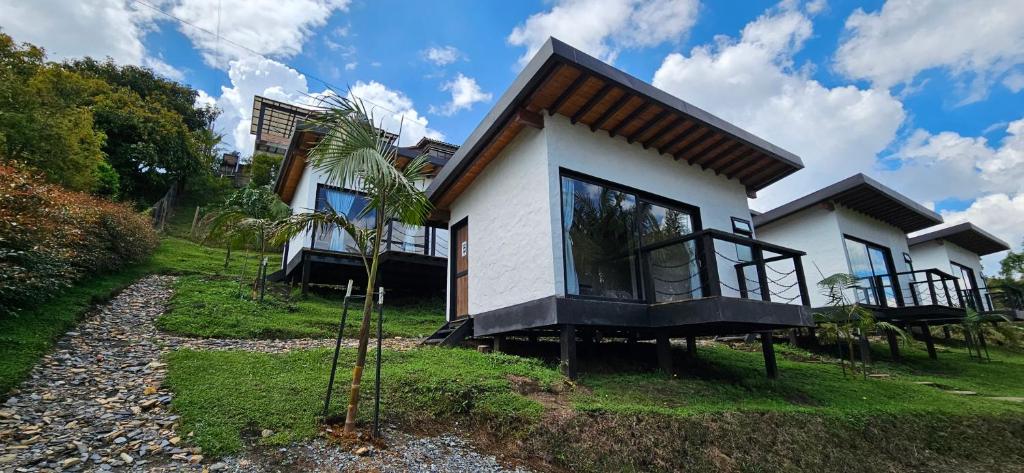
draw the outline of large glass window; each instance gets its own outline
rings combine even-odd
[[[644,300],[645,282],[640,275],[639,258],[639,247],[682,236],[694,232],[694,217],[687,211],[649,202],[632,193],[579,179],[565,176],[561,178],[563,237],[567,294],[627,300]],[[647,262],[650,278],[647,282],[658,301],[690,299],[699,288],[699,273],[697,268],[695,243],[691,241],[661,248],[650,253]]]
[[[881,305],[896,306],[896,299],[891,277],[892,271],[889,261],[888,250],[878,246],[872,245],[846,237],[845,242],[847,255],[850,265],[851,273],[858,278],[858,285],[855,289],[856,298],[859,303],[870,305]]]
[[[570,294],[618,299],[639,299],[639,286],[635,271],[636,259],[636,199],[633,195],[575,179],[562,177],[563,230],[566,259],[567,290]]]
[[[336,213],[345,215],[350,221],[365,228],[371,228],[374,224],[376,214],[372,211],[367,211],[368,200],[358,192],[320,185],[317,190],[316,211],[323,211],[330,210]],[[334,227],[327,231],[317,231],[313,245],[314,249],[321,249],[344,252],[359,252],[351,235],[339,228]]]

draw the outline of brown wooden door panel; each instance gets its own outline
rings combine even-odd
[[[453,237],[454,247],[449,255],[454,255],[455,259],[455,266],[453,286],[455,293],[455,318],[464,317],[469,315],[468,301],[468,260],[469,256],[468,237],[468,224],[466,222],[456,229],[454,239]]]

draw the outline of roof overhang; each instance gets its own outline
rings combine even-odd
[[[711,114],[576,49],[551,37],[538,52],[439,174],[426,193],[438,209],[444,210],[525,126],[543,127],[538,113],[559,114],[569,118],[572,123],[589,126],[593,132],[605,132],[671,156],[681,163],[700,167],[739,181],[752,193],[802,168],[803,164],[800,158]]]
[[[1011,249],[1009,245],[1004,241],[969,222],[958,224],[909,238],[909,245],[914,246],[933,241],[948,241],[976,254],[982,256]]]
[[[315,113],[314,109],[306,108],[256,95],[253,100],[253,105],[250,124],[250,134],[255,135],[254,151],[278,154],[285,154],[287,150],[297,123]]]
[[[755,227],[761,227],[821,203],[837,204],[895,226],[908,233],[930,227],[944,222],[941,216],[907,197],[862,174],[857,174],[776,208],[754,217]]]

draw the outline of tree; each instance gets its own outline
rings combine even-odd
[[[251,160],[251,185],[264,186],[272,184],[280,168],[283,158],[282,156],[264,153],[256,153]]]
[[[336,225],[352,234],[362,255],[367,275],[363,313],[344,432],[354,432],[360,393],[360,385],[365,365],[379,261],[382,230],[389,221],[396,220],[413,225],[422,225],[431,210],[430,202],[416,184],[426,179],[427,157],[422,155],[412,160],[401,169],[396,167],[397,149],[375,122],[360,100],[345,98],[335,94],[326,97],[323,112],[316,121],[327,133],[310,152],[312,166],[325,174],[329,183],[343,187],[360,187],[368,200],[367,206],[357,218],[373,217],[373,228],[360,228],[343,215],[330,210],[295,215],[288,219],[278,232],[279,241],[314,228],[327,232]]]
[[[1000,275],[1005,279],[1009,281],[1013,281],[1024,275],[1024,251],[1019,252],[1009,251],[1000,263]]]
[[[892,323],[877,320],[872,311],[856,302],[850,302],[847,292],[859,289],[859,280],[851,274],[837,273],[823,279],[817,284],[828,300],[825,307],[814,314],[824,339],[834,339],[838,347],[841,347],[844,340],[846,342],[851,371],[855,368],[854,340],[858,338],[864,339],[868,333],[879,330],[895,333],[904,341],[908,339],[907,333]],[[845,375],[845,363],[840,349],[839,357],[841,366]],[[865,379],[867,375],[867,368],[862,362],[862,369]]]
[[[44,173],[48,180],[78,191],[95,191],[101,182],[104,161],[103,144],[106,138],[102,132],[95,130],[91,109],[93,97],[110,89],[103,81],[84,78],[43,61],[45,51],[29,44],[16,45],[11,37],[0,33],[0,138],[0,159],[21,162]],[[105,189],[110,186],[111,181],[105,180],[102,185]]]

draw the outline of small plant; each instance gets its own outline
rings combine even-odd
[[[994,323],[1003,321],[1010,322],[1009,318],[1001,314],[995,313],[981,313],[967,306],[965,315],[963,322],[965,342],[969,353],[973,358],[974,354],[972,351],[976,352],[979,360],[983,360],[982,353],[983,348],[985,352],[985,359],[991,359],[988,355],[987,345],[984,340],[983,329],[983,324],[988,323]]]
[[[878,330],[895,333],[903,343],[909,338],[906,332],[891,323],[877,320],[873,311],[848,298],[848,292],[859,287],[859,280],[851,274],[837,273],[823,279],[817,284],[828,300],[827,307],[813,314],[826,341],[835,341],[837,348],[841,367],[845,376],[846,370],[842,347],[845,341],[851,374],[855,368],[854,344],[856,339],[866,339],[867,334]],[[865,378],[867,377],[867,365],[862,355],[862,371]],[[862,350],[867,350],[868,346],[862,346]]]

